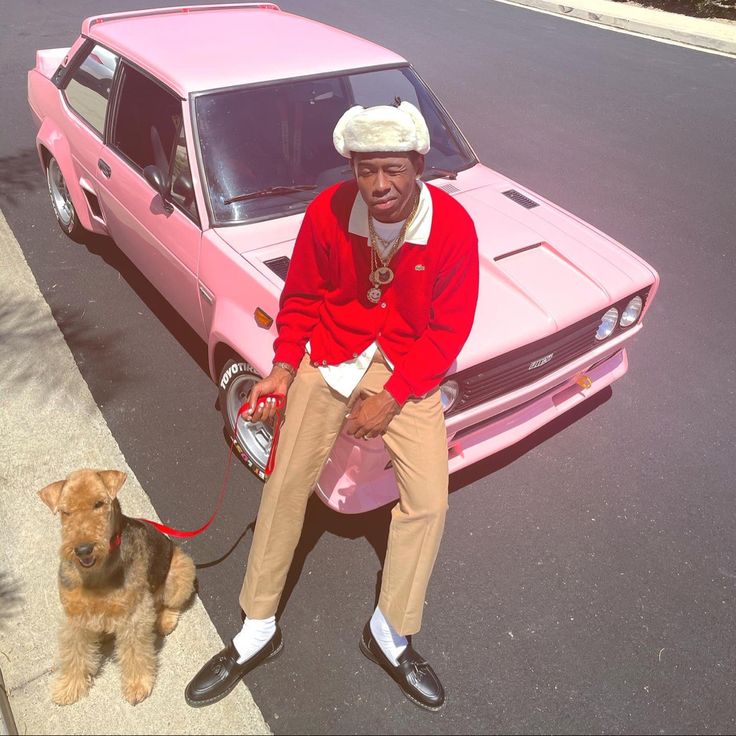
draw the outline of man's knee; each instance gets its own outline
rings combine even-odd
[[[427,493],[426,486],[423,493],[414,498],[410,505],[404,505],[404,510],[409,512],[409,515],[415,518],[422,518],[434,521],[443,521],[449,507],[447,492]]]

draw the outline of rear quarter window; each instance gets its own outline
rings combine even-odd
[[[91,49],[77,69],[70,75],[64,90],[64,95],[69,107],[102,136],[113,79],[120,59],[117,55],[100,46],[96,45]]]

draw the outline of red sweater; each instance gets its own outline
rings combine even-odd
[[[429,185],[433,209],[430,235],[426,246],[405,242],[390,262],[396,278],[382,289],[384,297],[375,305],[366,298],[370,283],[370,250],[366,238],[348,232],[348,224],[358,185],[351,180],[325,189],[308,207],[294,247],[276,322],[279,335],[274,343],[274,361],[284,361],[298,369],[309,339],[313,365],[336,365],[355,357],[376,340],[395,368],[384,387],[402,406],[410,396],[420,397],[437,387],[469,336],[476,308],[479,276],[478,243],[473,221],[463,207],[444,191]]]

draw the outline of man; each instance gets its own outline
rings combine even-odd
[[[430,136],[421,112],[405,101],[399,106],[351,107],[337,123],[333,137],[337,150],[352,162],[354,180],[335,185],[320,194],[307,209],[295,246],[280,305],[272,373],[253,387],[249,398],[254,421],[272,419],[276,406],[260,397],[273,393],[288,395],[273,473],[264,488],[240,599],[246,617],[242,629],[225,649],[205,664],[186,689],[187,702],[194,707],[212,703],[227,695],[244,674],[282,649],[282,635],[274,617],[302,528],[307,501],[342,426],[358,440],[381,436],[392,459],[401,499],[393,509],[379,602],[359,641],[362,653],[382,667],[414,703],[434,711],[444,705],[444,690],[436,674],[406,639],[420,629],[426,589],[441,539],[448,498],[448,458],[445,425],[438,386],[469,335],[476,307],[478,286],[478,246],[472,219],[451,196],[420,181]]]

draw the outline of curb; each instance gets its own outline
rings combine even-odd
[[[0,670],[0,734],[11,736],[18,736],[18,731],[9,702],[1,669]]]
[[[565,3],[555,2],[551,0],[499,0],[511,4],[535,9],[621,30],[640,35],[645,35],[676,42],[699,48],[736,56],[736,23],[687,16],[656,9],[607,0],[573,0]]]

